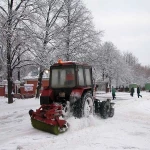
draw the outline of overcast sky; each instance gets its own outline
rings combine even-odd
[[[139,59],[139,62],[143,65],[150,65],[150,0],[83,0],[87,8],[91,11],[96,29],[100,30],[104,30],[104,37],[101,39],[104,41],[111,41],[121,52],[126,51],[130,52]]]

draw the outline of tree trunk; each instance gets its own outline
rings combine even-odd
[[[20,81],[20,68],[18,69],[18,81]],[[18,62],[20,62],[20,53],[19,53],[19,56],[18,56]],[[20,51],[19,51],[20,52]]]
[[[13,103],[12,90],[12,83],[13,83],[12,79],[12,75],[11,62],[11,31],[10,26],[11,28],[11,23],[8,24],[7,39],[7,74],[8,88],[8,103]]]
[[[38,79],[38,82],[36,94],[36,98],[39,98],[40,94],[40,92],[42,84],[43,73],[44,71],[43,72],[41,67],[40,66],[40,71]]]
[[[110,93],[112,91],[111,88],[112,84],[111,86],[111,78],[109,78],[109,83]]]
[[[12,88],[13,81],[12,80],[12,76],[11,61],[11,50],[12,46],[11,42],[12,36],[12,30],[11,32],[12,28],[12,12],[13,4],[13,0],[12,0],[9,6],[8,7],[8,15],[7,26],[7,30],[6,34],[7,34],[6,38],[7,44],[7,73],[8,89],[8,101],[9,105],[11,103],[13,103]]]
[[[12,88],[13,81],[12,78],[12,73],[11,64],[10,53],[11,49],[10,45],[11,45],[8,41],[7,46],[7,74],[8,88],[8,103],[13,103]],[[9,41],[9,38],[8,39]]]
[[[11,62],[11,41],[10,28],[8,28],[7,35],[7,74],[8,88],[8,103],[13,103],[12,90],[12,77]]]
[[[104,77],[105,75],[104,70],[103,68],[102,79],[104,82]]]
[[[11,63],[11,59],[10,55],[12,54],[10,54],[11,50],[11,46],[10,39],[8,36],[7,39],[8,37],[7,42],[7,74],[8,88],[8,103],[13,103],[12,88],[13,81],[12,78],[12,74]]]
[[[8,70],[7,74],[8,72],[8,80],[7,78],[8,84],[8,101],[9,105],[11,103],[13,103],[13,98],[12,89],[13,85],[12,87],[13,83],[12,78],[12,71],[9,65],[8,66],[7,68]]]
[[[69,61],[70,59],[70,31],[71,33],[70,28],[70,4],[71,6],[70,1],[68,1],[68,12],[67,16],[68,14],[67,21],[68,21],[67,28],[67,32],[66,45],[67,54],[66,55],[66,61]]]
[[[20,68],[18,71],[18,81],[20,81]]]

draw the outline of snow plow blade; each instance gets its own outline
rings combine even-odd
[[[58,135],[60,133],[59,128],[58,126],[55,126],[43,123],[43,122],[36,120],[32,118],[31,117],[31,122],[33,127],[40,130],[51,133],[52,134]]]
[[[67,121],[63,119],[62,114],[62,105],[56,104],[50,104],[48,105],[41,105],[41,107],[34,112],[33,110],[29,110],[29,114],[31,118],[31,123],[34,128],[51,133],[57,135],[60,133],[62,133],[66,131],[67,131],[68,127],[68,125]]]

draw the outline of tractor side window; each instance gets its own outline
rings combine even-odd
[[[78,70],[78,76],[79,80],[78,78],[79,84],[79,86],[84,86],[85,85],[84,82],[84,77],[83,70],[84,69],[80,68]]]
[[[53,69],[52,74],[52,79],[51,83],[52,87],[63,87],[64,85],[64,83],[66,75],[66,71],[63,69]]]
[[[64,86],[64,83],[66,75],[66,70],[62,69],[61,71],[60,69],[60,86]]]
[[[53,86],[57,86],[58,84],[58,70],[57,69],[53,69],[52,74],[53,81],[52,79],[51,83]]]
[[[85,78],[86,82],[87,85],[91,85],[92,84],[91,80],[91,76],[90,69],[85,69],[85,76],[86,74]]]

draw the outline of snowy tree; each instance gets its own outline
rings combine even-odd
[[[144,71],[142,72],[145,72],[145,76],[146,80],[148,78],[150,78],[150,66],[144,66],[143,69]],[[150,83],[150,80],[149,81]]]
[[[34,6],[36,9],[36,14],[34,15],[34,19],[30,21],[27,26],[28,27],[28,31],[32,33],[31,47],[30,50],[35,59],[34,58],[35,63],[39,66],[39,74],[37,90],[36,97],[39,97],[39,94],[41,87],[42,78],[44,70],[48,68],[54,61],[55,56],[55,52],[57,48],[55,38],[56,40],[58,36],[62,29],[57,25],[59,23],[59,19],[58,21],[61,12],[64,5],[64,0],[46,0],[40,1],[42,0],[37,0],[35,6]]]
[[[100,42],[100,40],[98,41],[96,40],[101,33],[96,31],[95,30],[92,20],[91,13],[86,9],[81,0],[66,0],[64,5],[63,10],[61,14],[62,21],[62,25],[63,33],[62,31],[59,37],[59,52],[58,57],[63,59],[66,60],[74,60],[82,62],[89,62],[89,58],[91,58],[92,51],[94,54],[95,49]]]
[[[117,51],[115,45],[114,47],[113,43],[109,42],[105,42],[102,46],[102,52],[101,50],[100,58],[99,62],[102,74],[103,81],[105,79],[103,78],[107,78],[109,79],[109,83],[111,86],[111,82],[112,80],[115,76],[115,68],[117,64],[117,59],[116,55]]]
[[[15,68],[23,66],[25,62],[27,62],[30,60],[26,60],[18,59],[28,50],[25,48],[25,39],[21,35],[25,34],[24,33],[22,26],[23,21],[27,20],[29,16],[33,13],[34,10],[32,9],[33,1],[31,0],[23,0],[19,1],[9,0],[7,1],[2,1],[4,2],[0,4],[0,16],[1,20],[0,23],[1,27],[0,25],[1,38],[3,35],[3,42],[1,39],[1,43],[5,50],[6,54],[6,58],[5,58],[7,66],[7,70],[8,90],[8,103],[13,103],[12,93],[13,79],[12,77],[13,71]],[[24,47],[23,48],[23,49],[20,48]]]
[[[101,47],[98,54],[99,60],[98,58],[98,63],[96,65],[97,70],[99,70],[99,77],[96,79],[104,81],[108,80],[110,86],[111,88],[112,81],[115,82],[116,82],[117,87],[120,84],[128,81],[128,77],[126,76],[125,78],[125,73],[128,69],[126,71],[126,68],[128,68],[120,52],[115,45],[111,42],[104,42]]]
[[[138,64],[138,58],[137,58],[130,52],[124,52],[123,55],[125,61],[129,66],[133,66],[137,64]]]
[[[130,66],[127,64],[126,63],[124,60],[122,55],[118,53],[120,55],[117,55],[118,63],[116,66],[115,71],[116,69],[115,81],[116,79],[116,85],[118,88],[121,84],[122,85],[128,86],[131,82],[133,79],[133,74]]]
[[[88,10],[83,6],[81,4],[79,0],[71,0],[73,1],[67,0],[63,1],[51,0],[45,1],[38,1],[37,5],[39,6],[37,10],[37,14],[35,16],[36,21],[34,21],[34,28],[32,28],[32,35],[35,37],[32,45],[32,49],[34,49],[33,54],[37,63],[40,67],[40,72],[38,81],[37,94],[36,98],[40,94],[38,92],[41,87],[41,82],[44,69],[49,67],[57,58],[64,58],[64,60],[77,60],[84,61],[88,53],[87,52],[93,51],[94,47],[95,42],[97,37],[99,33],[95,31],[91,21],[90,14]],[[84,58],[84,60],[80,60]]]

